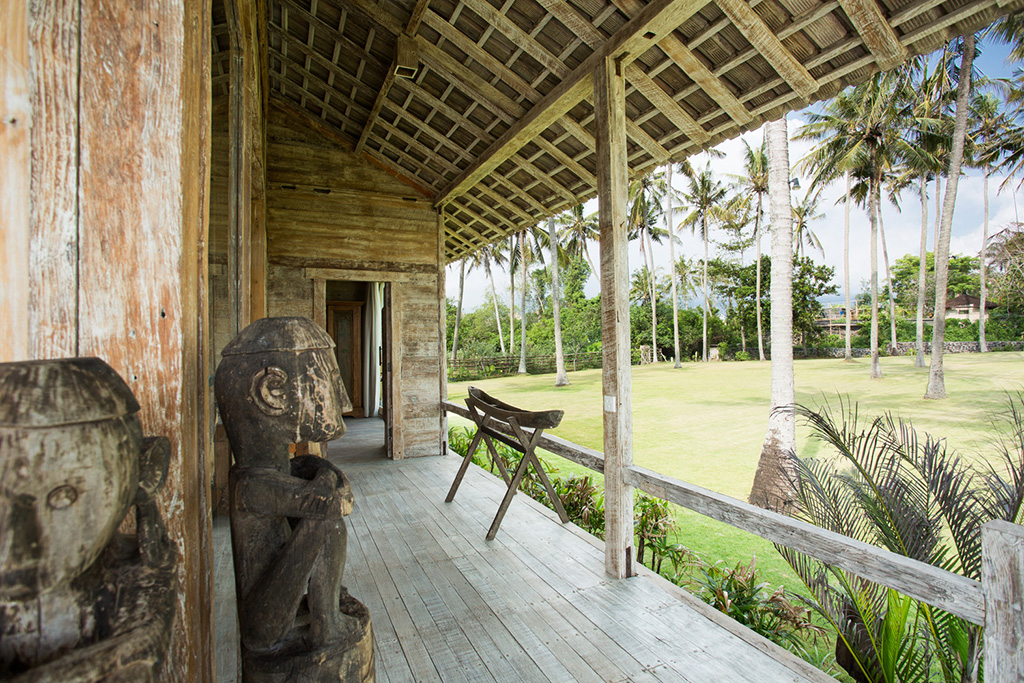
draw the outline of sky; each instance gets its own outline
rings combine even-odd
[[[840,293],[821,299],[825,303],[841,302],[844,298],[842,269],[844,216],[841,202],[845,187],[841,182],[824,189],[818,209],[824,215],[812,223],[811,228],[824,246],[824,254],[811,249],[806,253],[816,261],[835,268],[835,281]],[[951,254],[977,255],[981,246],[984,214],[983,181],[980,171],[969,169],[959,183],[950,250]],[[918,253],[921,226],[920,201],[915,192],[907,191],[902,196],[902,211],[883,198],[882,217],[890,263],[904,255]],[[866,212],[854,205],[850,218],[850,272],[851,297],[866,291],[870,270],[870,228]],[[1018,218],[1018,211],[1024,214],[1024,190],[1016,190],[1016,181],[999,190],[1004,177],[992,175],[989,182],[989,235]],[[709,160],[716,178],[729,184],[732,175],[742,175],[743,139],[755,146],[762,140],[762,132],[757,130],[718,145],[725,158]],[[983,40],[981,54],[975,64],[989,78],[1009,77],[1014,67],[1006,63],[1007,47]],[[467,273],[464,294],[464,311],[472,311],[486,302],[487,281],[483,269]],[[682,255],[695,259],[703,256],[702,240],[687,231],[681,231],[675,250],[677,258]],[[454,302],[458,295],[458,262],[447,266],[446,293]],[[792,167],[809,152],[813,142],[795,140],[790,143],[790,162]],[[654,246],[656,272],[667,273],[669,264],[668,243]],[[507,301],[509,285],[507,272],[496,270],[494,276],[498,297]],[[934,187],[929,185],[929,250],[934,251]],[[799,112],[788,115],[788,126],[791,137],[806,121],[805,113]],[[629,271],[634,271],[644,262],[636,242],[629,249]],[[801,200],[811,180],[795,173],[802,186],[793,192],[794,202]],[[585,289],[588,297],[599,293],[598,274],[593,273]],[[673,184],[678,190],[683,190],[685,178],[676,172]],[[698,155],[691,159],[696,167],[704,166],[706,155]],[[764,235],[762,241],[763,253],[770,253],[770,237]],[[596,243],[589,248],[592,262],[599,263]],[[597,200],[590,200],[585,209],[588,214],[597,211]],[[722,230],[712,230],[712,239],[726,239]],[[745,263],[753,262],[752,248],[745,253]],[[881,251],[879,257],[880,278],[884,277]],[[767,216],[767,197],[764,210]]]

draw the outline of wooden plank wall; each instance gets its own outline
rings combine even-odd
[[[25,335],[20,343],[0,348],[0,361],[96,355],[120,372],[140,402],[144,432],[170,438],[173,460],[159,504],[178,555],[179,597],[170,653],[161,674],[164,680],[211,680],[213,659],[211,533],[207,499],[206,378],[206,237],[208,206],[210,10],[208,4],[173,0],[143,7],[121,0],[98,3],[0,2],[0,51],[4,98],[0,142],[0,169],[18,166],[23,175],[3,180],[3,234],[5,246],[19,244],[19,260],[27,254],[31,269],[2,268],[0,290],[18,295],[2,323]],[[8,113],[26,113],[17,123],[33,123],[28,137]],[[11,92],[21,98],[9,108]]]
[[[290,105],[271,98],[267,118],[267,195],[268,307],[270,316],[299,315],[317,319],[314,302],[319,280],[383,281],[392,283],[394,327],[395,414],[394,456],[398,458],[441,454],[444,418],[440,400],[444,389],[442,315],[443,288],[440,237],[437,214],[426,196],[353,152],[352,145]],[[228,180],[227,109],[218,102],[214,107],[212,193],[215,207],[211,214],[211,263],[226,263]],[[226,285],[213,277],[214,343],[217,353],[231,337],[225,331],[226,317],[217,313],[225,308]]]

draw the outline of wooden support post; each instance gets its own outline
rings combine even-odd
[[[255,319],[266,316],[267,310],[267,250],[266,229],[264,99],[262,70],[263,58],[259,36],[262,3],[227,0],[225,7],[228,20],[231,44],[229,115],[230,159],[229,188],[229,233],[228,256],[229,295],[234,311],[233,331],[238,332]]]
[[[1014,683],[1024,680],[1024,648],[1021,644],[1024,639],[1024,528],[1006,521],[998,520],[986,523],[982,528],[982,583],[985,594],[985,678],[990,683]]]
[[[318,325],[326,330],[327,326],[326,291],[326,279],[322,278],[312,278],[313,288],[313,321]]]
[[[602,370],[604,451],[605,457],[606,572],[622,579],[630,574],[633,551],[633,490],[623,482],[623,470],[632,464],[631,383],[630,330],[627,216],[627,164],[624,67],[621,61],[607,56],[595,70],[593,78],[597,134],[596,142],[599,209],[603,366]]]
[[[27,360],[29,351],[30,237],[31,115],[29,39],[28,32],[28,2],[2,2],[0,6],[4,18],[0,30],[0,198],[0,325],[5,331],[0,342],[0,361]]]

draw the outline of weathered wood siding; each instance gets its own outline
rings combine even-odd
[[[394,457],[399,458],[440,454],[444,435],[441,402],[444,380],[443,368],[441,251],[437,215],[429,200],[416,190],[351,151],[352,147],[287,105],[271,99],[267,117],[267,169],[268,311],[270,316],[301,315],[318,321],[320,314],[314,305],[318,295],[323,298],[328,280],[392,282],[394,330],[395,414]],[[211,262],[226,263],[228,227],[228,141],[227,110],[218,103],[214,108],[212,192],[215,208],[211,213]],[[230,322],[227,312],[227,286],[219,275],[213,278],[214,342],[216,359],[231,335],[224,330]]]
[[[3,323],[11,338],[0,346],[0,361],[95,355],[105,360],[125,378],[141,405],[140,418],[146,434],[168,436],[172,450],[170,469],[159,503],[177,553],[179,594],[170,652],[161,674],[164,681],[211,681],[213,660],[211,536],[207,479],[206,368],[206,238],[208,209],[210,5],[176,0],[142,6],[120,0],[102,3],[48,2],[0,2],[0,169],[17,170],[20,175],[0,173],[3,267],[0,275]]]

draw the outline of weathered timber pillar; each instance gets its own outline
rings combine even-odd
[[[998,520],[986,523],[982,528],[982,584],[985,594],[985,624],[984,647],[985,679],[990,683],[1014,683],[1024,680],[1024,648],[1021,644],[1024,639],[1024,527],[1006,521]]]
[[[28,2],[6,2],[0,5],[5,14],[0,29],[0,198],[0,288],[0,325],[5,331],[0,340],[0,362],[28,359],[30,345],[29,306],[30,289],[27,285],[30,279],[30,200],[32,108]]]
[[[326,330],[327,326],[326,289],[326,279],[322,278],[312,278],[313,290],[313,321],[322,328]]]
[[[146,433],[169,437],[171,452],[166,484],[158,500],[177,558],[179,592],[171,648],[160,673],[165,681],[213,680],[212,561],[208,468],[207,377],[206,281],[210,130],[210,4],[173,0],[141,6],[124,0],[104,2],[0,2],[0,226],[0,320],[6,332],[0,344],[0,362],[78,356],[100,356],[122,376],[141,405],[139,416]]]
[[[438,289],[438,304],[439,308],[438,327],[439,338],[441,342],[438,349],[440,358],[439,407],[447,400],[447,357],[445,340],[447,327],[445,245],[446,236],[445,225],[445,212],[443,206],[438,212],[438,243],[437,247]],[[440,425],[441,441],[439,445],[440,453],[446,455],[448,451],[448,425],[447,412],[440,407]]]
[[[604,452],[605,458],[606,571],[617,579],[630,575],[633,550],[633,490],[623,482],[623,469],[632,465],[630,318],[628,297],[627,166],[624,70],[620,61],[606,57],[594,72],[594,94],[597,132],[596,139],[599,212],[603,367],[602,371]]]
[[[232,330],[236,335],[253,320],[267,316],[267,242],[266,238],[264,82],[262,76],[264,60],[261,37],[261,17],[265,15],[264,3],[239,0],[226,0],[225,6],[229,27],[232,56],[230,63],[229,130],[230,141],[228,274],[229,280],[229,300],[233,311]]]

